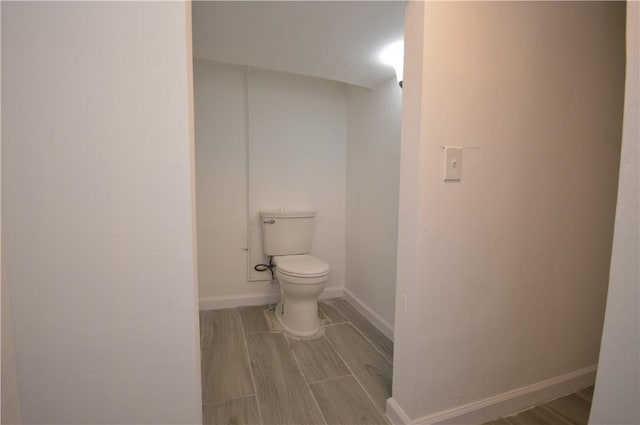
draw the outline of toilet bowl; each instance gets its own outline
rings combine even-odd
[[[329,264],[315,257],[303,254],[299,255],[274,256],[273,261],[276,268],[276,276],[280,284],[281,292],[281,299],[276,308],[276,318],[286,333],[296,336],[310,337],[318,332],[320,325],[318,317],[317,301],[326,284],[329,272]]]

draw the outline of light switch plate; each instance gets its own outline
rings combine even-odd
[[[445,146],[445,152],[444,159],[445,157],[444,168],[444,181],[461,181],[462,161],[462,147],[456,146]]]

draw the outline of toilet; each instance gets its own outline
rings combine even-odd
[[[296,212],[260,212],[264,253],[271,258],[271,262],[275,267],[275,276],[280,283],[281,293],[281,299],[276,308],[276,317],[283,329],[291,335],[308,337],[316,334],[319,330],[318,307],[317,300],[325,286],[329,272],[329,265],[324,261],[310,255],[315,215],[315,211],[300,211]]]

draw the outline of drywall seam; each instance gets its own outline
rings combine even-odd
[[[509,391],[478,401],[418,418],[412,421],[398,404],[391,398],[387,400],[387,416],[394,424],[413,425],[434,425],[483,423],[531,407],[592,385],[595,381],[597,365],[592,365],[587,367]]]
[[[200,298],[199,305],[199,310],[212,310],[248,306],[271,304],[278,302],[280,299],[280,292],[278,290],[265,294],[245,294],[228,296],[212,297],[204,297]],[[344,288],[333,287],[331,288],[326,288],[318,298],[323,299],[338,298],[344,296]]]
[[[250,76],[251,68],[249,66],[245,67],[244,82],[245,118],[245,130],[246,152],[246,177],[247,181],[246,185],[247,201],[247,218],[246,241],[247,245],[245,249],[247,258],[247,282],[259,282],[270,281],[270,279],[256,278],[252,277],[251,271],[253,267],[251,263],[251,238],[252,234],[251,205],[251,144],[252,137],[251,132],[250,97]]]
[[[394,335],[394,327],[385,320],[351,292],[348,288],[344,288],[344,295],[347,300],[358,311],[372,324],[388,338],[393,341]]]

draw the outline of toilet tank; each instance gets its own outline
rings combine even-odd
[[[275,256],[305,254],[309,253],[311,249],[315,211],[279,212],[272,212],[262,211],[260,215],[262,226],[263,249],[266,256]]]

